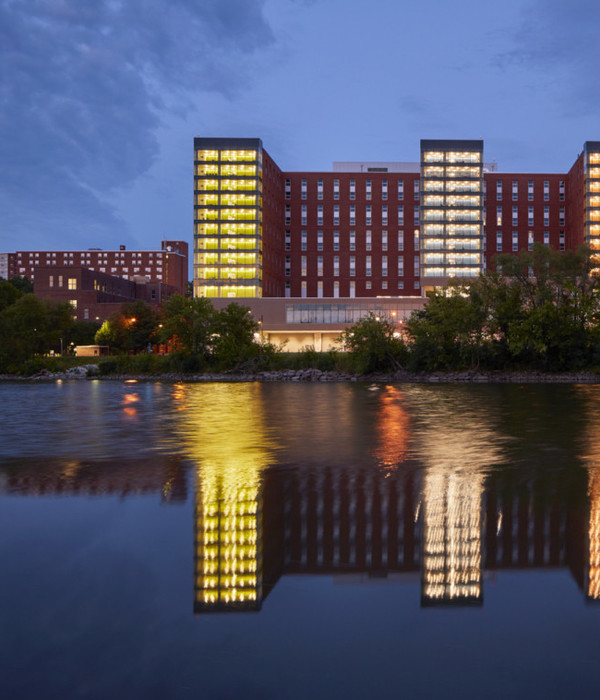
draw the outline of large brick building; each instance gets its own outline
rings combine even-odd
[[[59,301],[67,301],[72,305],[76,319],[103,322],[124,303],[142,300],[153,306],[158,306],[174,293],[186,294],[188,282],[188,243],[183,241],[163,241],[160,249],[139,251],[128,250],[123,245],[117,250],[92,249],[76,251],[20,251],[2,254],[0,258],[0,277],[26,277],[33,283],[35,294],[43,298]]]
[[[46,267],[79,267],[133,281],[142,281],[163,283],[175,288],[181,293],[186,293],[188,278],[188,243],[184,241],[165,241],[161,241],[161,249],[147,250],[127,250],[123,244],[118,250],[103,250],[97,247],[85,250],[61,251],[19,251],[7,254],[7,278],[25,276],[35,284],[37,268]]]
[[[494,266],[496,254],[530,250],[536,241],[563,252],[585,243],[600,256],[600,142],[587,142],[572,168],[562,173],[502,173],[495,162],[484,162],[483,140],[421,140],[420,162],[335,162],[331,172],[283,172],[265,150],[260,139],[196,138],[194,142],[194,294],[214,299],[216,306],[240,297],[263,319],[266,331],[271,317],[264,309],[277,307],[279,318],[285,312],[289,326],[304,306],[311,310],[311,327],[343,325],[339,318],[358,303],[377,312],[381,299],[413,298],[413,308],[421,307],[427,290],[445,283],[449,278],[470,278]],[[280,299],[266,306],[259,299]]]

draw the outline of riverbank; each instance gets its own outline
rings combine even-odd
[[[326,371],[312,369],[217,373],[212,372],[187,374],[169,373],[155,375],[149,374],[119,374],[99,375],[97,365],[84,365],[61,372],[51,372],[44,370],[30,377],[24,377],[12,375],[0,375],[0,381],[15,381],[38,382],[70,380],[130,381],[208,383],[215,382],[228,383],[251,382],[292,382],[309,383],[316,382],[329,383],[344,382],[389,383],[551,383],[594,384],[600,383],[600,374],[592,372],[579,372],[549,373],[526,371],[483,371],[412,373],[401,370],[393,373],[382,373],[359,375],[335,371]]]

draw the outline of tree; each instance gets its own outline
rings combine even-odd
[[[191,298],[174,293],[164,304],[161,316],[161,325],[159,336],[163,342],[170,342],[176,347],[189,353],[198,354],[205,358],[210,356],[213,344],[215,311],[209,300],[205,297]]]
[[[34,287],[32,282],[27,277],[23,276],[16,276],[9,279],[9,283],[13,285],[17,289],[24,294],[34,293]]]
[[[0,312],[17,301],[23,294],[16,286],[5,280],[0,280]]]
[[[406,360],[406,347],[397,332],[396,325],[386,318],[376,316],[373,312],[368,315],[344,331],[338,341],[349,354],[353,370],[360,374],[381,371],[394,371],[400,369]]]
[[[440,369],[528,367],[547,370],[567,370],[589,366],[600,352],[600,280],[590,276],[590,251],[584,247],[574,252],[560,253],[540,244],[535,244],[532,251],[523,251],[517,256],[497,256],[502,273],[489,272],[473,280],[453,283],[431,295],[424,310],[413,315],[406,326],[410,341],[411,365],[416,369],[432,370]]]
[[[479,367],[484,346],[484,323],[487,311],[485,298],[479,294],[476,288],[461,284],[452,284],[445,289],[431,293],[427,305],[423,310],[412,315],[405,326],[411,343],[411,365],[413,369],[429,371]]]
[[[0,312],[0,366],[16,366],[38,354],[47,354],[52,349],[57,350],[60,346],[60,337],[66,337],[73,325],[72,308],[68,303],[53,303],[42,300],[32,294],[26,294],[21,296],[13,303]]]
[[[100,345],[108,345],[112,348],[120,351],[131,352],[145,351],[150,343],[155,341],[158,328],[158,315],[149,305],[139,299],[138,301],[126,303],[122,305],[119,311],[111,315],[102,325],[95,335],[95,342]]]
[[[233,368],[244,362],[254,358],[258,353],[259,345],[255,340],[255,334],[258,330],[259,326],[254,320],[248,308],[235,303],[231,303],[226,307],[216,314],[214,326],[215,331],[214,344],[214,356],[221,368]]]

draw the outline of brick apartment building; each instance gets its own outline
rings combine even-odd
[[[128,250],[122,244],[118,250],[93,249],[78,251],[21,251],[3,254],[5,278],[24,276],[34,283],[34,291],[40,297],[60,301],[69,301],[74,309],[74,314],[79,320],[104,321],[124,303],[139,300],[158,306],[174,293],[186,294],[188,281],[188,243],[183,241],[163,241],[160,249],[147,251]]]
[[[470,278],[494,267],[496,254],[531,250],[536,241],[560,251],[571,250],[584,243],[599,254],[596,261],[600,272],[600,142],[588,141],[570,170],[560,173],[502,173],[495,162],[484,162],[483,140],[421,140],[420,162],[335,162],[331,172],[283,172],[263,147],[260,139],[228,138],[194,138],[194,294],[209,297],[217,307],[239,298],[263,321],[263,331],[281,330],[276,339],[311,330],[315,346],[321,346],[324,331],[330,340],[348,321],[357,305],[376,312],[397,302],[397,319],[405,318],[408,309],[421,308],[427,291],[454,278]]]

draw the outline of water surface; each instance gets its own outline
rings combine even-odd
[[[517,385],[181,384],[76,381],[0,384],[0,561],[0,698],[329,698],[446,697],[477,698],[595,696],[599,682],[600,588],[600,389],[595,386]]]

